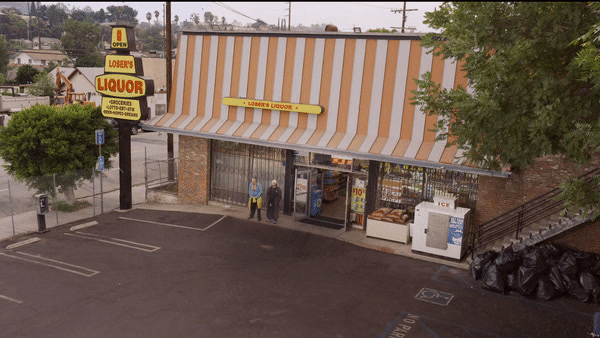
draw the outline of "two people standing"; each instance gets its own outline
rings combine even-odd
[[[281,199],[281,190],[278,186],[276,180],[272,180],[271,185],[267,191],[266,195],[267,205],[267,221],[277,223],[279,208],[279,203]],[[249,187],[249,203],[250,215],[247,219],[252,219],[257,211],[257,217],[258,221],[261,221],[262,193],[262,185],[257,181],[257,177],[253,177]]]

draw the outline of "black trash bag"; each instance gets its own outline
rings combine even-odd
[[[591,270],[596,276],[600,277],[600,256],[594,265]]]
[[[592,269],[596,263],[595,256],[590,253],[581,251],[574,251],[573,254],[577,262],[577,265],[578,271],[584,271]]]
[[[515,273],[511,273],[506,276],[506,289],[512,291],[518,291],[518,281],[517,272],[513,272]]]
[[[534,248],[534,249],[524,254],[523,257],[522,265],[535,270],[539,274],[543,273],[547,270],[547,266],[545,262],[545,258],[540,250]]]
[[[476,280],[480,279],[482,271],[486,264],[490,263],[497,256],[497,252],[492,250],[487,251],[483,252],[476,255],[470,267],[472,279]]]
[[[566,292],[566,287],[561,273],[558,267],[551,267],[548,272],[548,276],[553,286],[557,293],[557,296],[561,295]]]
[[[495,259],[493,263],[499,267],[497,268],[506,274],[509,274],[515,272],[517,268],[521,265],[522,259],[520,255],[516,253],[512,250],[505,250],[499,253]]]
[[[498,292],[502,292],[502,293],[506,291],[506,274],[502,272],[496,264],[490,263],[485,266],[482,272],[481,279],[486,285],[486,289]]]
[[[530,267],[522,265],[517,269],[518,290],[521,295],[526,296],[533,294],[537,286],[538,278],[538,274],[535,268]]]
[[[567,286],[567,293],[573,297],[583,302],[587,302],[591,299],[590,295],[591,293],[585,290],[577,281],[573,280],[571,280]]]
[[[597,277],[589,271],[584,271],[579,274],[579,279],[580,283],[584,290],[588,292],[593,300],[597,303],[600,296],[600,278]]]
[[[558,293],[554,287],[552,281],[548,275],[543,275],[539,277],[537,285],[537,298],[541,299],[545,301],[549,301],[558,295]]]
[[[572,252],[566,250],[561,257],[558,263],[558,267],[563,275],[567,280],[572,281],[576,279],[577,275],[577,262],[575,257]]]
[[[541,245],[540,244],[539,249],[543,255],[546,259],[554,258],[558,259],[562,253],[563,250],[559,247],[553,244],[549,243],[545,243]]]

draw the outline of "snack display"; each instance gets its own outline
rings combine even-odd
[[[395,223],[400,224],[407,224],[410,219],[410,215],[408,211],[403,209],[380,208],[374,212],[370,216],[369,214],[369,219],[379,220],[387,222]]]
[[[371,219],[380,220],[386,216],[386,215],[392,211],[392,209],[390,208],[381,208],[370,214],[368,218]]]

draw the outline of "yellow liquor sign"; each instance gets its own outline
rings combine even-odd
[[[115,50],[128,51],[135,50],[135,46],[134,31],[133,27],[123,26],[116,26],[112,28],[111,42],[110,49]]]
[[[138,75],[143,73],[141,59],[133,56],[127,55],[107,55],[105,58],[105,62],[104,71],[108,73],[122,73],[127,74]]]
[[[95,90],[103,95],[105,95],[122,98],[136,98],[145,97],[147,92],[154,93],[153,81],[134,76],[122,74],[103,74],[105,75],[100,75],[95,78]]]
[[[225,97],[222,101],[223,105],[234,106],[263,109],[278,110],[288,111],[301,113],[314,114],[319,114],[323,112],[323,107],[319,105],[314,105],[294,103],[274,102],[270,101],[256,100],[240,98],[233,98]]]
[[[142,116],[142,111],[141,107],[140,100],[136,99],[126,99],[120,98],[102,97],[102,112],[103,116],[116,119],[133,120],[140,120]]]

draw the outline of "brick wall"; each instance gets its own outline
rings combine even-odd
[[[210,140],[198,137],[179,135],[179,156],[178,179],[178,197],[180,203],[189,204],[206,204],[210,197]]]
[[[600,254],[600,222],[596,222],[594,223],[581,225],[573,229],[566,231],[563,233],[550,239],[549,242],[566,247],[571,249],[585,251]]]
[[[536,160],[530,167],[512,173],[509,178],[504,178],[484,176],[479,176],[478,196],[475,219],[475,224],[481,224],[498,216],[505,212],[555,188],[566,178],[574,178],[600,166],[600,156],[596,156],[588,165],[577,165],[560,156],[548,156]],[[564,235],[564,241],[572,247],[580,250],[589,251],[594,247],[598,248],[598,242],[590,242],[590,230],[597,235],[591,238],[600,238],[600,227],[597,223],[589,226],[580,226],[568,232],[568,236]]]

